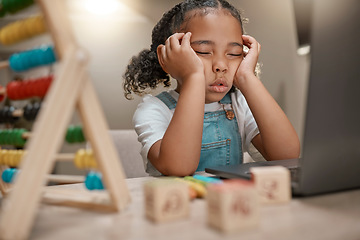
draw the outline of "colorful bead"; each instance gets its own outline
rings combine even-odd
[[[9,168],[4,170],[1,177],[2,177],[2,180],[6,183],[12,183],[18,171],[17,169],[13,168]]]
[[[42,47],[14,54],[10,56],[9,61],[9,65],[12,70],[18,72],[29,70],[29,69],[54,63],[56,60],[56,58],[54,50],[52,46],[42,46]]]
[[[19,20],[9,24],[4,27],[0,29],[0,42],[4,45],[8,45],[13,44],[32,37],[43,33],[46,32],[46,27],[45,22],[42,16],[35,16],[24,20]]]
[[[102,175],[103,174],[99,173],[93,171],[90,171],[87,175],[85,181],[85,185],[88,190],[101,190],[105,189],[103,184],[102,181]]]
[[[23,134],[28,131],[25,129],[9,129],[1,130],[0,128],[0,144],[3,145],[12,145],[20,147],[23,147],[25,144],[26,143],[26,139],[23,138]]]
[[[65,139],[67,143],[80,143],[85,141],[85,138],[83,133],[82,128],[81,126],[72,126],[68,127]]]
[[[21,100],[35,97],[44,98],[50,86],[53,79],[52,75],[48,76],[35,79],[30,79],[22,81],[13,81],[7,84],[6,88],[7,96],[9,99],[14,100]]]
[[[93,155],[93,153],[91,149],[86,150],[84,149],[79,149],[76,153],[75,155],[74,164],[77,168],[82,169],[90,169],[97,168],[97,164],[95,159]]]
[[[21,10],[26,8],[31,5],[35,3],[34,2],[33,0],[2,0],[2,7],[0,16],[4,16],[5,14],[9,12],[9,13],[13,14]]]

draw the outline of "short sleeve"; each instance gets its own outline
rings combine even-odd
[[[259,134],[258,126],[248,105],[245,98],[239,90],[238,90],[233,94],[232,95],[232,101],[234,106],[235,114],[237,115],[238,125],[242,140],[243,149],[248,152],[249,150],[252,139],[258,134]]]
[[[148,153],[152,145],[157,141],[162,139],[171,120],[173,114],[169,108],[159,99],[151,95],[146,95],[138,106],[134,114],[133,119],[134,128],[138,135],[138,140],[142,145],[141,153],[144,163],[145,170],[151,175],[159,175],[159,173],[150,163],[147,158]]]

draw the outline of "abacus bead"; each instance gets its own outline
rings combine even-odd
[[[12,150],[11,152],[10,150],[9,161],[9,165],[10,167],[14,167],[18,166],[16,164],[16,150]]]
[[[12,183],[15,176],[17,172],[17,169],[12,168],[8,168],[3,171],[2,178],[4,182],[8,183]]]
[[[7,151],[6,154],[5,153],[3,160],[4,158],[4,164],[7,166],[9,166],[10,162],[10,151]]]
[[[14,139],[14,132],[13,134],[14,130],[13,129],[9,129],[7,130],[6,139],[6,144],[9,145],[13,145]]]
[[[5,150],[3,154],[3,164],[7,166],[8,166],[8,161],[9,153],[8,155],[9,150]]]
[[[93,172],[89,172],[86,177],[85,181],[85,185],[88,190],[94,190],[94,183],[93,185],[94,180],[94,176]]]
[[[69,126],[71,127],[68,127],[67,131],[66,136],[65,138],[68,143],[72,143],[75,141],[73,140],[74,136],[73,138],[74,132],[74,128],[76,127],[72,126]]]
[[[94,186],[95,184],[95,189],[100,190],[104,189],[104,187],[102,181],[102,175],[100,173],[96,173],[95,176],[96,176],[95,179]]]
[[[6,165],[5,163],[4,156],[5,158],[5,154],[7,150],[6,149],[2,149],[1,151],[0,149],[0,165]]]
[[[7,154],[5,160],[6,158],[6,165],[12,167],[12,150],[8,150]]]
[[[43,57],[42,61],[43,59],[43,64],[46,64],[51,63],[56,61],[56,57],[55,55],[54,48],[52,46],[48,46],[41,50],[45,51],[44,52]]]
[[[23,109],[23,116],[27,121],[31,121],[32,119],[30,117],[30,112],[32,108],[32,104],[30,103],[26,105]]]
[[[17,129],[14,134],[15,135],[14,139],[15,141],[14,145],[19,146],[24,146],[26,142],[27,141],[23,138],[23,134],[28,131],[24,129]]]
[[[19,53],[14,54],[10,56],[9,61],[10,68],[14,70],[15,71],[19,71],[19,72],[27,70],[31,68],[38,67],[38,66],[47,65],[55,62],[56,60],[55,54],[52,46],[42,46],[39,48],[30,50]]]
[[[9,145],[8,141],[9,143],[9,129],[8,131],[7,129],[3,131],[2,138],[2,144],[7,145]]]
[[[16,167],[20,165],[21,159],[22,161],[23,151],[21,150],[17,150],[15,153],[14,164]]]
[[[3,145],[4,143],[4,130],[0,130],[0,144]]]
[[[86,178],[85,183],[86,188],[90,190],[100,190],[104,189],[101,178],[101,174],[91,171],[87,174]]]
[[[84,163],[85,150],[83,149],[79,149],[76,154],[75,156],[74,163],[77,168],[82,169],[86,167]]]
[[[18,99],[18,92],[20,84],[19,81],[10,81],[12,82],[8,83],[6,89],[7,87],[7,96],[9,99],[16,100]]]
[[[14,70],[15,71],[16,71],[20,70],[24,68],[22,65],[22,59],[19,54],[14,54],[10,56],[9,60],[9,64],[10,68]]]
[[[92,168],[97,168],[97,163],[94,157],[94,155],[92,151],[91,152],[89,155],[89,160],[91,169]]]
[[[33,104],[33,108],[31,112],[32,119],[35,120],[39,111],[41,107],[41,102],[36,102]]]
[[[9,176],[8,178],[9,171],[7,170],[10,168],[6,169],[2,172],[2,173],[1,177],[3,182],[8,183]]]
[[[81,126],[77,126],[73,128],[74,134],[73,133],[74,138],[74,142],[84,142],[85,140],[83,133],[82,128]]]
[[[92,152],[91,150],[87,150],[85,153],[84,160],[84,164],[85,164],[87,168],[94,168],[94,165],[92,161]]]
[[[22,150],[19,155],[17,166],[19,166],[21,162],[24,157],[26,152],[23,150]]]

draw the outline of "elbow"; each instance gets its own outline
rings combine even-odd
[[[165,163],[161,164],[154,165],[160,173],[166,176],[171,176],[182,177],[192,175],[194,174],[197,168],[198,164],[198,162],[191,162],[191,164],[187,164],[182,161],[166,161]]]
[[[270,161],[275,160],[276,160],[295,159],[300,157],[300,145],[299,141],[294,141],[296,142],[288,144],[284,146],[283,146],[281,151],[275,152],[271,154],[266,154],[266,160]]]
[[[170,166],[166,168],[163,168],[159,169],[159,172],[166,176],[173,176],[180,177],[189,176],[194,174],[196,170],[196,167],[195,169],[190,167],[178,167]]]

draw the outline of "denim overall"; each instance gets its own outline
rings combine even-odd
[[[205,112],[204,118],[201,153],[199,164],[196,171],[203,171],[207,167],[230,165],[242,163],[243,157],[241,139],[236,118],[235,116],[232,120],[227,119],[224,109],[220,111],[210,112]],[[175,109],[177,101],[167,92],[163,92],[156,96],[158,98],[166,104],[169,109]],[[220,102],[222,104],[231,104],[231,97],[229,92]]]

